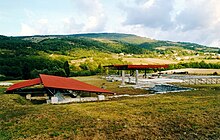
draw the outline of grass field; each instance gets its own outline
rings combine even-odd
[[[219,85],[214,85],[206,87],[203,84],[203,87],[197,86],[198,90],[187,92],[162,94],[148,97],[136,98],[126,98],[118,100],[102,102],[82,103],[77,103],[61,105],[46,105],[48,104],[35,105],[18,95],[9,95],[3,94],[4,88],[0,88],[0,140],[17,139],[72,139],[102,139],[170,139],[212,139],[216,140],[220,138],[220,90]],[[103,82],[96,77],[85,77],[80,77],[79,80],[98,85]],[[109,87],[112,83],[107,83]]]
[[[185,71],[189,73],[190,74],[195,75],[193,74],[198,75],[211,75],[216,72],[218,73],[216,74],[220,74],[220,69],[207,69],[193,68],[185,68],[183,69],[178,69],[163,71],[165,73],[172,73],[176,71],[178,71],[176,72],[180,71],[184,72]]]

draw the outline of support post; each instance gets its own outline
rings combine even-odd
[[[144,78],[146,79],[146,70],[145,68]]]
[[[31,100],[31,94],[27,94],[26,97],[26,99]]]
[[[136,70],[135,80],[136,84],[137,86],[138,84],[138,70]]]
[[[122,81],[121,85],[125,85],[125,72],[126,71],[122,70]]]
[[[131,83],[131,76],[129,76],[128,79],[129,79],[129,83]]]

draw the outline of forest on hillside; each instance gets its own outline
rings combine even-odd
[[[83,34],[79,35],[53,36],[43,36],[21,37],[12,37],[0,36],[0,80],[17,79],[28,79],[37,77],[39,73],[50,74],[62,76],[69,76],[92,75],[102,73],[106,73],[106,70],[101,66],[116,64],[128,64],[120,58],[114,57],[114,54],[120,54],[118,53],[137,55],[142,55],[145,57],[156,57],[160,55],[172,54],[173,49],[178,50],[179,55],[194,55],[205,51],[212,52],[219,51],[216,49],[212,49],[198,44],[164,41],[158,41],[146,39],[134,35],[118,34]],[[197,63],[171,65],[170,68],[183,67],[198,67],[219,68],[218,64],[208,64],[201,62],[197,64]],[[70,63],[74,60],[84,59],[89,58],[77,65]],[[69,74],[65,71],[68,63]],[[166,49],[156,49],[163,46]]]

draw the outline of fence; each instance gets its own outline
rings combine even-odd
[[[193,78],[189,79],[191,78],[183,79],[183,83],[188,85],[192,85],[207,84],[220,84],[220,77],[210,77],[206,76],[208,77],[201,77]]]

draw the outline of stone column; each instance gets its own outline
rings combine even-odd
[[[128,79],[129,79],[129,83],[131,83],[131,76],[129,76]]]
[[[125,85],[125,72],[126,71],[122,70],[122,81],[121,85]]]
[[[31,94],[27,94],[26,97],[26,99],[31,100]]]
[[[138,84],[138,70],[136,70],[135,80],[136,84],[137,86]]]

